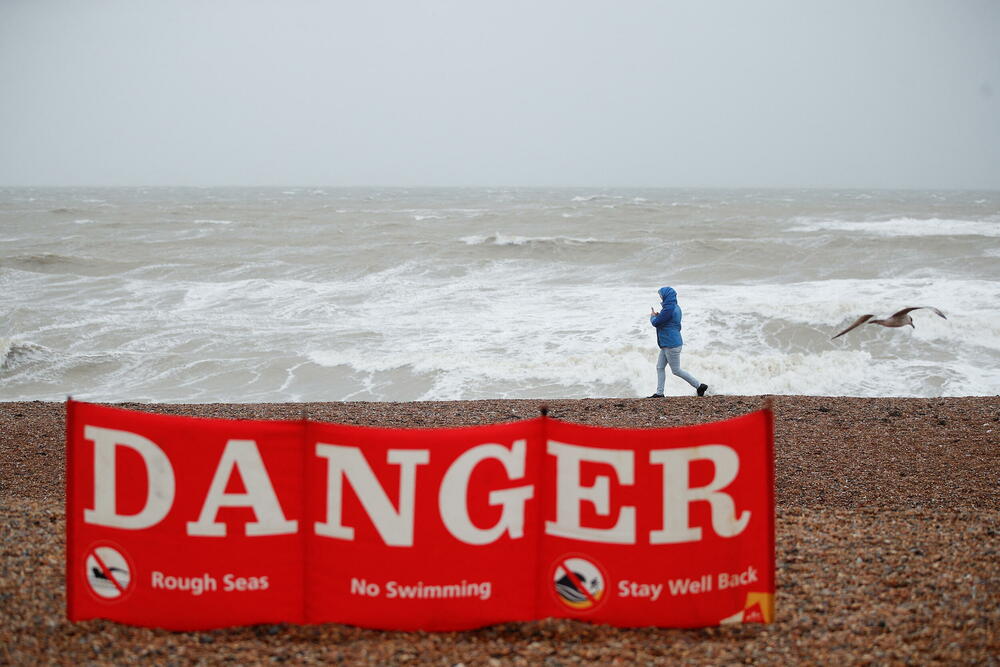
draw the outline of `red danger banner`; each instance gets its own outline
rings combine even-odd
[[[716,423],[667,429],[618,429],[576,425],[545,417],[508,424],[442,429],[389,429],[300,421],[245,421],[164,416],[69,401],[67,405],[67,605],[70,620],[102,618],[135,625],[187,630],[262,623],[339,623],[394,630],[461,630],[504,622],[563,617],[621,626],[691,627],[774,620],[774,529],[772,417],[767,410]]]

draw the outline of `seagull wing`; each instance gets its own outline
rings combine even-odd
[[[947,320],[947,318],[944,313],[940,310],[934,307],[925,307],[930,309],[936,314],[942,318]]]
[[[849,326],[831,338],[831,340],[836,338],[844,334],[866,322],[875,316],[872,314],[866,314],[861,316],[854,322]]]
[[[889,319],[893,319],[895,318],[904,316],[910,312],[919,309],[929,309],[942,318],[947,319],[944,313],[935,307],[927,306],[921,307],[908,307],[901,310],[893,314]]]

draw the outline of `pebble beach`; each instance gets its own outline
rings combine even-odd
[[[373,631],[338,625],[266,625],[186,633],[131,627],[105,621],[67,622],[65,612],[64,404],[38,401],[0,404],[0,664],[251,664],[296,663],[481,665],[658,664],[998,664],[1000,652],[1000,397],[928,398],[857,398],[775,396],[776,548],[776,623],[691,630],[652,628],[620,629],[565,620],[505,624],[459,633],[412,633]],[[761,408],[764,399],[753,396],[711,396],[704,398],[295,403],[233,404],[116,404],[126,408],[167,414],[244,419],[311,419],[341,423],[420,428],[494,423],[535,417],[544,402],[551,417],[577,423],[634,428],[664,427],[720,420]]]

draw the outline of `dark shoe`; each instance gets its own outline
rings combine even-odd
[[[664,396],[663,394],[659,393],[655,393],[651,395],[646,398],[663,398]]]
[[[708,388],[707,384],[702,383],[697,389],[697,396],[702,397],[700,396],[704,396]]]

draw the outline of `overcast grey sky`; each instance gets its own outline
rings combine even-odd
[[[231,0],[3,0],[0,4],[0,185],[583,185],[1000,188],[1000,2],[993,0],[684,1],[416,0]]]

